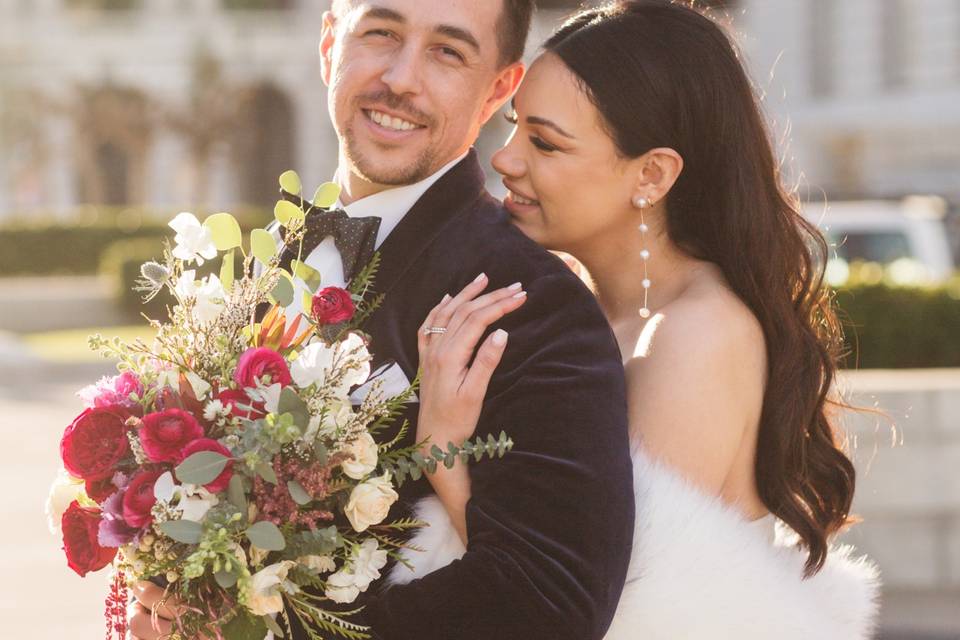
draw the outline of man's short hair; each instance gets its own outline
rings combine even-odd
[[[530,29],[535,4],[535,0],[502,0],[503,6],[497,21],[496,30],[497,42],[499,50],[498,64],[504,67],[517,61],[523,57],[526,42]],[[350,0],[333,0],[331,9],[336,16],[342,14]]]

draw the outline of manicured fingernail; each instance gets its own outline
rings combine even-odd
[[[519,299],[524,298],[527,296],[527,292],[523,291],[522,291],[512,296],[515,299]]]
[[[492,340],[493,344],[499,347],[505,345],[508,337],[508,333],[500,328],[492,334]]]
[[[485,279],[486,278],[486,274],[484,273],[482,273],[478,275],[474,282],[479,282]]]
[[[521,289],[522,287],[522,283],[518,282],[513,284],[508,287],[508,290],[512,290],[516,291]]]

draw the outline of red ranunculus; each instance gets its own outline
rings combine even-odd
[[[185,446],[181,453],[181,462],[193,454],[202,451],[212,451],[223,455],[232,459],[232,453],[223,445],[214,439],[206,438],[201,438],[192,442]],[[210,492],[215,493],[226,490],[232,476],[232,468],[233,462],[229,461],[223,471],[211,482],[203,486]]]
[[[315,294],[312,299],[311,311],[313,317],[318,324],[323,325],[337,324],[348,321],[353,317],[356,311],[356,307],[348,291],[338,287],[327,287]]]
[[[100,512],[94,509],[80,507],[78,502],[74,501],[63,514],[61,522],[62,527],[64,548],[70,568],[83,577],[89,572],[98,571],[110,563],[116,555],[118,548],[102,547],[98,541],[98,532],[101,520]]]
[[[240,389],[224,389],[218,393],[216,397],[233,416],[253,420],[259,419],[266,414],[262,403],[252,402],[245,392]],[[251,408],[251,410],[243,409],[238,405]]]
[[[140,441],[147,456],[151,461],[176,463],[179,459],[180,452],[187,443],[204,436],[203,428],[194,416],[188,412],[181,409],[172,408],[144,416],[140,430]]]
[[[123,496],[123,519],[130,527],[141,528],[152,522],[153,517],[151,511],[156,501],[154,490],[155,481],[164,473],[160,470],[155,471],[142,471],[133,477]]]
[[[61,454],[65,468],[72,476],[86,480],[96,480],[113,474],[117,464],[129,450],[129,443],[126,436],[128,428],[125,423],[130,416],[121,406],[85,409],[65,431],[61,441]]]
[[[85,481],[85,492],[88,497],[99,504],[103,503],[108,497],[119,490],[114,484],[112,478],[112,474],[99,479],[89,479]]]
[[[283,387],[291,384],[291,376],[287,363],[279,353],[266,347],[258,348],[250,348],[241,355],[234,373],[234,379],[241,388],[253,388],[257,386],[256,380],[269,375],[271,384],[280,383]]]

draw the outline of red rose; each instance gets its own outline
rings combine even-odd
[[[159,471],[141,471],[132,479],[123,496],[123,519],[130,527],[141,528],[153,521],[151,510],[156,501],[154,490],[155,482],[163,472]]]
[[[204,436],[203,428],[194,416],[188,412],[181,409],[172,408],[149,414],[143,418],[142,425],[140,429],[140,440],[147,457],[153,462],[169,462],[174,463],[179,460],[179,453],[187,443]]]
[[[103,502],[114,493],[118,492],[118,488],[113,484],[112,476],[109,475],[99,479],[89,479],[85,481],[85,492],[88,497],[99,504]]]
[[[229,458],[233,458],[233,454],[223,445],[217,441],[209,438],[201,438],[190,443],[181,451],[181,462],[193,454],[202,451],[212,451],[223,455]],[[210,492],[215,493],[226,490],[229,484],[232,474],[232,461],[230,461],[219,475],[211,482],[203,486]]]
[[[337,324],[348,321],[353,317],[356,311],[356,307],[349,292],[339,287],[328,287],[313,295],[311,309],[313,318],[321,325]]]
[[[62,527],[64,548],[70,568],[83,577],[89,572],[98,571],[110,563],[114,558],[117,552],[117,548],[103,547],[98,543],[98,532],[101,521],[100,512],[94,509],[83,508],[74,500],[63,515],[61,522]]]
[[[264,410],[263,403],[258,403],[252,402],[245,392],[239,389],[225,389],[217,394],[216,398],[229,410],[230,414],[236,417],[244,418],[255,420],[266,415]],[[243,409],[238,405],[251,408],[251,410]]]
[[[128,429],[125,422],[130,415],[119,406],[100,408],[90,408],[81,413],[65,431],[61,441],[61,455],[66,469],[72,476],[88,480],[112,476],[118,463],[128,453],[129,445],[126,435]]]
[[[269,375],[271,384],[280,383],[283,387],[291,384],[291,376],[286,361],[277,351],[264,347],[250,348],[241,355],[234,373],[234,379],[241,388],[257,388],[256,380]]]

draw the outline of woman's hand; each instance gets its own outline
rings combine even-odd
[[[492,333],[477,350],[477,345],[489,326],[524,303],[526,295],[519,283],[481,296],[488,283],[487,277],[482,274],[453,298],[447,296],[430,313],[419,333],[418,344],[421,364],[420,409],[417,430],[417,442],[427,441],[424,447],[428,450],[435,444],[445,450],[448,441],[458,445],[472,436],[476,428],[489,381],[505,350],[508,336],[502,329]],[[470,483],[467,467],[458,461],[451,470],[440,465],[436,472],[427,477],[445,508],[462,542],[467,543],[465,508],[471,494]],[[428,332],[431,327],[447,329],[442,333]]]
[[[521,306],[527,297],[520,283],[481,296],[489,281],[482,273],[474,282],[468,285],[454,298],[447,296],[431,311],[421,329],[418,338],[421,371],[419,419],[417,429],[417,442],[430,438],[429,447],[436,444],[443,449],[449,441],[458,445],[473,435],[490,379],[504,352],[509,335],[503,330],[494,331],[478,348],[478,343],[490,325]],[[445,333],[427,333],[430,327],[446,329]]]
[[[164,589],[148,581],[140,581],[132,589],[135,599],[128,607],[128,625],[131,636],[137,640],[153,640],[169,637],[172,630],[172,621],[176,617],[178,605],[176,598],[171,596],[161,605],[165,593]],[[151,613],[155,607],[157,611],[157,627],[152,624]]]

